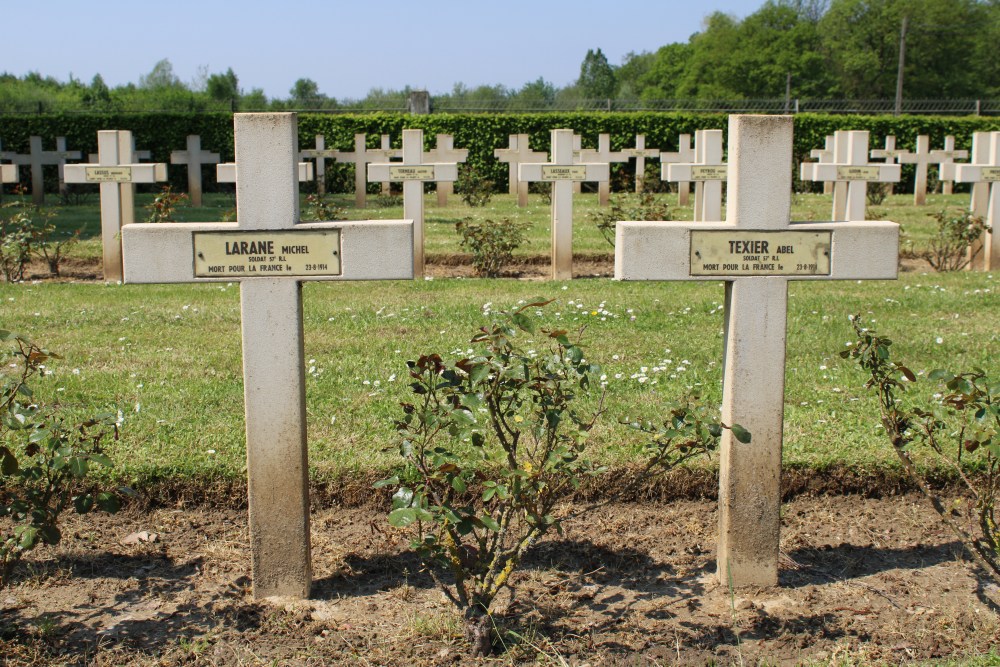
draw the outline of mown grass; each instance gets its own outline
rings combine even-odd
[[[464,354],[475,330],[489,320],[485,311],[502,309],[537,296],[557,301],[541,311],[548,324],[575,330],[582,328],[587,357],[603,366],[607,379],[608,418],[594,433],[596,456],[613,465],[634,460],[638,435],[613,423],[619,418],[662,415],[663,403],[699,383],[710,405],[720,403],[723,287],[721,283],[619,283],[606,278],[544,283],[508,280],[439,279],[408,282],[352,283],[307,283],[303,291],[310,459],[313,477],[321,481],[390,468],[398,460],[393,422],[408,394],[405,361],[423,353]],[[42,283],[0,286],[0,327],[22,331],[64,356],[37,385],[38,394],[74,412],[121,409],[124,419],[121,441],[114,446],[115,475],[127,481],[154,478],[239,478],[245,469],[238,285],[120,285]],[[785,462],[819,471],[839,463],[862,470],[896,468],[860,373],[837,355],[852,335],[847,316],[859,312],[897,342],[897,352],[917,373],[942,366],[954,369],[980,366],[996,372],[1000,340],[1000,286],[992,273],[927,274],[903,273],[897,282],[797,282],[790,285],[785,403]]]

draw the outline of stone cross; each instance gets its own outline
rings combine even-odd
[[[322,135],[316,135],[316,150],[305,150],[300,153],[304,157],[315,158],[317,177],[317,185],[324,184],[320,192],[326,191],[322,172],[325,168],[325,159],[331,158],[340,163],[350,163],[355,165],[355,208],[366,208],[367,180],[366,176],[367,164],[379,161],[388,161],[396,151],[366,148],[366,133],[354,134],[354,151],[324,150],[324,139]]]
[[[429,163],[466,163],[469,153],[468,149],[455,149],[453,135],[439,133],[436,137],[436,148],[424,153],[423,161]],[[436,183],[437,201],[438,206],[446,206],[448,196],[454,193],[453,181],[442,181]]]
[[[981,238],[981,257],[975,262],[978,268],[988,271],[1000,269],[1000,194],[1000,132],[987,133],[974,133],[973,158],[972,164],[957,164],[953,166],[956,182],[969,182],[979,186],[978,190],[974,189],[972,199],[972,213],[983,218],[989,228]]]
[[[98,183],[100,188],[101,214],[101,231],[103,251],[103,274],[106,281],[118,282],[123,279],[121,230],[134,222],[134,184],[159,182],[167,180],[167,168],[165,163],[151,163],[141,164],[129,161],[132,156],[132,137],[130,131],[103,130],[98,132],[98,160],[96,164],[70,164],[65,166],[65,176],[68,183]]]
[[[325,165],[326,159],[334,157],[335,151],[325,149],[325,139],[323,135],[315,135],[315,149],[305,149],[300,152],[300,159],[305,158],[314,159],[314,169],[317,187],[317,191],[320,195],[325,194]]]
[[[582,149],[582,135],[573,134],[573,159],[575,165],[581,163]],[[573,181],[572,184],[573,194],[582,194],[582,181]]]
[[[678,163],[666,164],[666,180],[673,181],[694,182],[696,185],[693,221],[721,220],[722,194],[722,184],[727,180],[727,165],[722,161],[723,145],[723,130],[697,130],[695,140],[696,162],[686,164]]]
[[[235,183],[237,179],[237,167],[236,163],[218,163],[216,167],[217,182],[222,183]],[[297,162],[297,170],[299,183],[312,181],[314,176],[313,164],[309,162]]]
[[[739,443],[728,429],[721,441],[717,575],[724,586],[772,586],[777,583],[781,497],[781,471],[788,281],[793,280],[893,279],[897,275],[899,226],[892,222],[802,223],[790,222],[793,121],[791,116],[731,116],[729,121],[729,166],[727,218],[725,223],[647,222],[620,222],[617,228],[615,273],[618,280],[725,281],[725,307],[722,420],[726,425],[740,424],[752,433],[750,443]]]
[[[816,160],[820,163],[830,163],[834,162],[834,135],[827,135],[825,139],[824,149],[814,149],[810,151],[810,157]],[[834,183],[829,181],[823,182],[823,195],[829,195],[833,193]]]
[[[893,135],[886,135],[884,142],[884,149],[871,149],[870,157],[884,159],[885,163],[890,164],[898,164],[898,158],[901,154],[909,152],[905,150],[896,149],[896,137]],[[894,186],[890,183],[888,186],[888,193],[893,194]]]
[[[623,151],[611,151],[610,133],[600,133],[598,139],[598,149],[585,149],[580,151],[580,163],[605,163],[609,165],[610,174],[610,163],[621,163],[629,161],[630,155]],[[610,178],[599,183],[598,189],[600,206],[608,206],[610,193]]]
[[[196,283],[240,281],[248,482],[250,550],[255,597],[282,596],[308,597],[311,585],[308,473],[301,281],[309,280],[330,281],[404,279],[412,278],[411,224],[405,221],[299,222],[297,123],[295,114],[235,114],[237,222],[135,224],[123,229],[126,283]]]
[[[657,149],[647,149],[645,146],[645,134],[636,134],[635,148],[627,148],[622,150],[621,153],[636,160],[635,175],[635,193],[642,193],[644,190],[645,166],[646,158],[659,158],[661,152]]]
[[[188,192],[191,206],[202,207],[202,164],[216,164],[220,162],[220,154],[201,150],[200,135],[188,135],[186,139],[187,148],[183,151],[172,151],[170,158],[171,164],[184,164],[188,166]]]
[[[669,180],[667,165],[673,163],[684,163],[689,164],[695,162],[695,152],[691,145],[691,134],[680,134],[678,142],[678,152],[660,152],[659,157],[661,164],[661,180]],[[686,182],[678,182],[678,206],[685,206],[689,205],[690,183]]]
[[[25,165],[30,166],[32,197],[33,203],[40,206],[44,203],[44,165],[60,165],[60,193],[64,190],[62,182],[63,167],[68,159],[80,159],[81,155],[79,151],[69,152],[65,150],[65,138],[59,137],[63,140],[61,150],[57,139],[57,151],[47,151],[43,150],[42,136],[29,136],[29,154],[6,153],[4,156],[10,159],[17,165]]]
[[[425,264],[424,241],[425,237],[424,218],[424,182],[432,181],[436,182],[453,181],[457,180],[457,163],[423,163],[423,131],[419,129],[405,129],[402,135],[402,164],[368,164],[368,179],[374,181],[386,180],[403,183],[403,213],[405,218],[413,221],[413,264],[415,277],[423,277]]]
[[[382,134],[380,138],[380,150],[384,152],[386,162],[395,159],[401,158],[402,154],[401,149],[393,149],[391,146],[391,139],[389,134]],[[391,194],[391,182],[387,180],[381,182],[380,187],[381,194],[386,195]]]
[[[888,163],[872,164],[868,162],[868,131],[848,131],[835,136],[835,163],[801,163],[800,168],[800,178],[804,181],[833,181],[847,184],[846,197],[838,197],[838,192],[835,187],[832,220],[861,221],[866,219],[867,182],[897,182],[900,178],[900,165]]]
[[[556,129],[551,131],[551,142],[552,154],[550,163],[538,164],[523,163],[519,165],[518,180],[525,182],[548,182],[552,184],[551,201],[551,225],[552,245],[551,278],[555,280],[572,279],[573,182],[585,181],[606,181],[609,177],[609,167],[607,163],[597,164],[575,163],[573,152],[573,131],[569,129]]]
[[[955,159],[967,159],[969,155],[969,151],[962,149],[955,150],[955,138],[952,134],[944,137],[944,149],[938,149],[931,151],[931,155],[938,160],[939,178],[943,194],[948,195],[953,194],[953,188],[954,172],[944,165],[954,164]]]
[[[926,205],[928,165],[936,159],[930,150],[930,141],[928,135],[918,135],[916,142],[916,150],[912,153],[908,151],[900,153],[897,159],[900,164],[915,164],[916,168],[914,188],[914,205]]]
[[[138,163],[142,160],[151,160],[151,151],[147,150],[137,151],[131,130],[119,130],[119,155],[121,160],[133,163]],[[121,196],[122,224],[130,224],[134,223],[135,197],[135,185],[130,183],[120,184]],[[89,163],[96,164],[100,163],[99,153],[89,153]],[[167,180],[165,174],[162,179],[158,177],[157,181]]]
[[[509,135],[509,143],[506,149],[494,149],[494,157],[500,161],[509,164],[509,194],[517,194],[517,205],[522,208],[527,206],[528,194],[528,183],[518,180],[518,165],[524,163],[543,163],[548,159],[548,155],[543,152],[531,151],[529,145],[530,134]]]

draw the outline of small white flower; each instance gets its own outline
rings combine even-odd
[[[935,342],[938,344],[942,344],[943,342],[943,338],[941,337],[937,337]]]

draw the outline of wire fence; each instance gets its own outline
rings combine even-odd
[[[557,112],[629,112],[650,111],[673,112],[786,114],[806,113],[883,115],[895,113],[895,99],[843,100],[799,99],[795,98],[722,100],[678,99],[656,100],[581,99],[532,102],[516,98],[493,100],[457,99],[444,95],[430,100],[430,113],[534,113]],[[111,105],[99,104],[90,105],[63,101],[15,102],[0,102],[0,114],[101,113],[125,113],[271,111],[285,110],[312,113],[363,113],[386,112],[405,113],[412,110],[406,100],[343,102],[328,98],[314,100],[276,101],[254,104],[243,101],[189,100],[182,104],[159,104],[150,100],[125,101]],[[1000,116],[1000,99],[903,99],[900,113],[907,115]]]

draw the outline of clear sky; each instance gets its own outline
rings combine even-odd
[[[163,58],[169,59],[179,79],[191,84],[205,65],[211,73],[233,68],[243,89],[262,88],[269,97],[287,97],[296,78],[316,80],[322,93],[339,99],[364,97],[372,88],[400,89],[408,85],[438,93],[450,91],[454,83],[500,85],[517,88],[540,77],[560,87],[574,82],[587,49],[600,47],[613,65],[621,64],[627,52],[652,51],[665,44],[687,40],[709,14],[717,10],[743,18],[761,6],[765,0],[493,0],[370,0],[363,2],[340,0],[240,0],[228,2],[217,0],[7,0],[0,3],[3,36],[0,40],[0,70],[21,76],[32,70],[65,81],[71,75],[87,83],[99,72],[110,86],[136,81]]]

